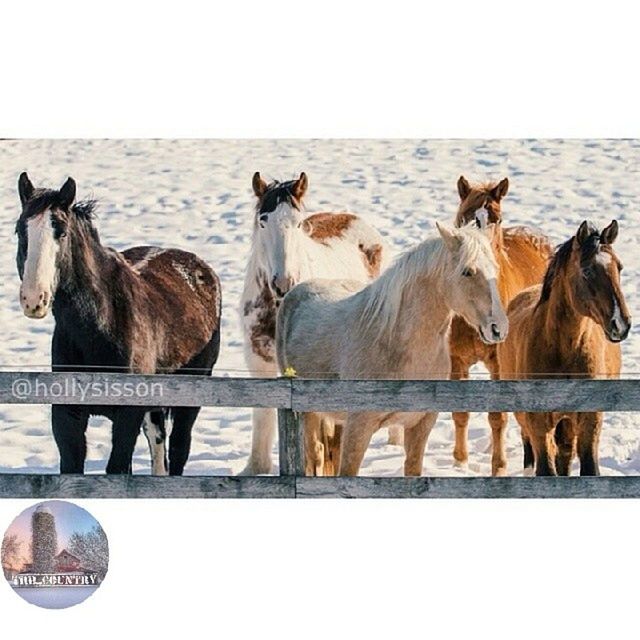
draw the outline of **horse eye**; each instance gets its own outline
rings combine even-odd
[[[56,218],[52,218],[51,223],[52,221],[52,229],[53,227],[55,237],[58,239],[66,237],[67,233],[66,232],[66,225]]]
[[[462,276],[467,277],[472,277],[473,275],[472,269],[466,268],[462,270]]]
[[[594,276],[594,272],[592,268],[590,267],[586,267],[583,271],[585,277],[587,278],[591,278]]]

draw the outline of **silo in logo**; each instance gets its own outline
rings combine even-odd
[[[51,510],[42,504],[34,510],[31,521],[32,535],[31,534],[32,567],[33,571],[38,574],[53,574],[55,568],[54,564],[57,548],[57,535],[55,518]]]
[[[105,578],[108,569],[109,553],[107,537],[99,523],[85,510],[71,503],[63,501],[48,501],[33,506],[21,513],[9,526],[2,541],[2,567],[5,577],[15,592],[28,602],[47,608],[65,608],[82,602],[95,592]]]

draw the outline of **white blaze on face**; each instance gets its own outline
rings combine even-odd
[[[475,214],[476,220],[479,228],[483,230],[487,228],[488,224],[488,211],[482,207],[481,209],[477,210]]]
[[[489,288],[491,299],[491,313],[486,324],[482,329],[485,338],[491,342],[496,342],[504,340],[508,332],[508,321],[500,296],[497,279],[497,271],[492,259],[487,256],[485,260],[480,261],[480,268],[486,277]]]
[[[623,331],[623,329],[627,324],[622,316],[621,310],[617,299],[615,295],[613,297],[613,312],[611,322],[616,326],[617,326],[619,331]]]
[[[266,257],[266,261],[270,266],[269,283],[285,293],[294,285],[299,282],[304,271],[304,244],[307,239],[304,232],[300,227],[303,217],[301,213],[286,203],[280,203],[275,210],[267,214],[266,220],[259,232],[263,240],[262,246]]]
[[[599,251],[594,260],[601,265],[606,268],[610,265],[612,261],[612,256],[608,253],[603,251]]]
[[[47,314],[57,282],[57,257],[59,249],[59,245],[54,236],[54,231],[51,221],[50,211],[41,214],[27,221],[27,235],[28,241],[27,252],[20,295],[20,302],[26,316],[34,318],[43,318]]]

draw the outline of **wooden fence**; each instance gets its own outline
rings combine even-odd
[[[177,477],[28,474],[0,474],[0,498],[319,498],[336,497],[427,498],[640,498],[640,477],[558,478],[428,478],[365,477],[351,478],[308,478],[303,476],[304,467],[299,412],[314,410],[472,411],[640,411],[640,382],[635,380],[568,380],[493,381],[487,380],[453,381],[365,381],[229,378],[164,375],[152,376],[93,373],[0,372],[0,403],[171,406],[270,407],[278,409],[280,474],[276,476],[242,477],[234,476],[189,476]]]

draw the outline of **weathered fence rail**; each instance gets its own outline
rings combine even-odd
[[[272,407],[278,409],[280,475],[255,477],[199,476],[172,477],[32,474],[0,474],[0,498],[288,498],[367,497],[400,498],[640,498],[640,477],[562,478],[369,478],[304,478],[304,455],[298,413],[313,410],[474,411],[640,411],[640,382],[636,380],[582,380],[560,379],[513,381],[470,380],[466,381],[329,380],[226,378],[200,376],[144,375],[113,373],[31,372],[0,372],[0,404],[48,404],[174,406]]]

